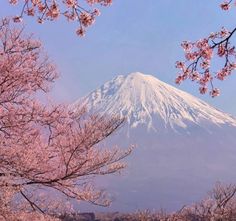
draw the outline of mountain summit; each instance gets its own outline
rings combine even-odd
[[[152,76],[143,74],[139,72],[135,72],[126,76],[120,75],[108,82],[75,103],[74,108],[77,105],[82,103],[87,106],[88,110],[104,114],[121,116],[126,118],[131,128],[141,125],[146,125],[148,129],[161,130],[168,128],[175,129],[192,127],[192,125],[198,125],[202,127],[210,124],[214,124],[220,126],[228,124],[229,125],[236,126],[236,118],[235,118],[212,107],[205,102],[189,94],[163,82]]]
[[[150,75],[145,75],[141,73],[133,73],[126,76],[121,75],[106,83],[72,105],[75,112],[81,104],[86,105],[89,111],[110,115],[118,115],[127,119],[127,123],[119,130],[107,139],[104,144],[113,144],[121,146],[127,146],[134,143],[137,147],[127,160],[128,166],[122,177],[107,177],[102,179],[106,183],[105,187],[116,198],[110,210],[130,211],[130,210],[159,208],[163,207],[172,210],[180,209],[184,205],[195,201],[203,197],[212,187],[218,181],[229,183],[235,182],[236,176],[235,172],[236,164],[236,118],[214,108],[197,98],[163,82]]]

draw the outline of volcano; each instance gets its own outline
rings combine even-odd
[[[174,210],[202,198],[206,193],[217,182],[236,183],[236,118],[213,107],[201,100],[189,94],[163,82],[152,76],[137,72],[126,75],[120,75],[77,101],[70,107],[76,112],[82,105],[86,106],[89,112],[110,116],[118,116],[126,119],[123,127],[107,140],[105,144],[115,144],[123,147],[132,144],[137,146],[127,161],[128,167],[121,176],[103,178],[102,185],[114,196],[114,201],[109,210],[130,211],[147,208],[152,209],[165,208],[169,210]]]

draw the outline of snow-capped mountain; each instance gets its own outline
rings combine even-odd
[[[102,86],[74,104],[74,108],[82,103],[91,111],[109,115],[116,115],[126,118],[129,125],[134,128],[142,124],[147,125],[148,129],[158,130],[165,128],[185,128],[189,126],[195,124],[203,127],[206,123],[213,124],[220,126],[228,124],[229,125],[236,126],[236,118],[235,118],[212,107],[205,102],[189,94],[163,82],[152,76],[137,72],[126,75],[128,76],[121,75],[106,83]]]
[[[171,209],[178,209],[185,205],[202,198],[208,192],[217,181],[236,183],[236,118],[217,109],[189,94],[165,83],[150,75],[145,75],[141,73],[133,73],[126,76],[120,75],[74,103],[71,107],[75,112],[82,105],[87,105],[88,111],[108,115],[116,115],[127,118],[127,122],[123,127],[107,140],[106,144],[115,144],[123,147],[133,143],[137,146],[129,158],[127,158],[128,167],[122,176],[114,177],[103,177],[101,182],[115,198],[114,202],[110,210],[121,211],[127,211],[139,209],[157,209],[162,208]],[[93,210],[98,208],[88,209]]]

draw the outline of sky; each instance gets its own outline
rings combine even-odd
[[[218,7],[222,0],[180,0],[176,1],[170,0],[114,0],[112,7],[102,8],[102,13],[93,26],[88,29],[86,37],[80,38],[76,36],[75,31],[78,24],[69,22],[62,18],[54,22],[47,22],[42,25],[37,24],[35,20],[31,18],[25,18],[26,28],[26,32],[32,33],[43,42],[45,50],[56,65],[60,73],[60,77],[54,85],[52,89],[51,96],[58,102],[71,103],[95,89],[107,81],[120,74],[127,74],[133,72],[140,72],[152,75],[165,82],[175,86],[174,82],[177,72],[175,68],[175,61],[183,59],[183,52],[179,44],[184,40],[190,40],[194,41],[206,36],[213,31],[217,31],[223,26],[231,29],[234,27],[236,18],[236,7],[232,8],[228,13],[223,11]],[[236,73],[225,81],[216,84],[222,92],[221,96],[213,99],[207,95],[203,96],[199,94],[197,85],[189,81],[184,82],[179,88],[188,92],[206,101],[216,107],[224,111],[236,116],[236,104],[235,100],[236,88]],[[8,0],[5,0],[0,2],[0,13],[1,17],[19,14],[21,8],[9,6]]]

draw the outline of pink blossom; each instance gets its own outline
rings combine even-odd
[[[178,68],[183,69],[185,66],[184,62],[178,61],[176,63],[176,68]]]
[[[192,49],[193,45],[191,42],[185,41],[184,42],[183,41],[181,45],[182,47],[185,51],[188,51]]]
[[[85,36],[85,30],[82,28],[78,28],[76,32],[77,35],[81,37]]]
[[[209,60],[212,58],[213,54],[213,49],[210,47],[205,47],[207,48],[203,48],[200,53],[201,53],[201,55],[204,59]]]
[[[68,7],[72,7],[76,6],[77,2],[76,0],[64,0],[64,1],[67,6]]]
[[[218,49],[217,53],[220,57],[224,56],[226,51],[225,50],[225,45],[224,47],[221,43],[218,47]]]
[[[204,86],[203,86],[199,88],[199,92],[202,94],[205,94],[208,90],[208,88]]]
[[[221,31],[219,33],[220,37],[223,38],[228,36],[229,35],[229,31],[224,27],[222,27]]]
[[[225,2],[221,4],[220,7],[224,10],[229,10],[230,8],[230,3],[229,2]]]
[[[212,89],[212,91],[210,93],[211,96],[214,97],[219,96],[220,92],[219,89],[216,88]]]
[[[197,54],[195,53],[194,53],[189,52],[185,53],[185,58],[190,61],[194,61],[197,57]]]
[[[175,80],[176,85],[177,84],[180,84],[181,83],[183,79],[182,76],[178,76]]]
[[[59,6],[55,3],[54,3],[50,6],[50,10],[47,11],[46,16],[52,18],[50,19],[55,19],[59,17],[60,13]]]
[[[210,67],[210,63],[209,60],[203,60],[202,64],[201,62],[200,65],[202,69],[206,69]]]
[[[34,16],[35,14],[34,8],[30,8],[28,9],[27,10],[27,15],[30,16]]]
[[[87,27],[93,24],[95,20],[93,15],[90,14],[86,12],[84,12],[80,14],[79,18],[81,22],[84,27]]]
[[[195,71],[196,72],[194,72],[190,75],[190,79],[193,81],[198,80],[200,77],[199,73]]]
[[[100,14],[101,14],[99,9],[94,9],[93,14],[96,16],[100,16]]]
[[[200,49],[205,48],[209,48],[208,40],[206,39],[202,39],[200,40],[195,43],[196,47]]]
[[[9,3],[15,5],[18,3],[18,0],[9,0]]]
[[[22,17],[20,16],[15,16],[13,19],[14,22],[17,23],[22,22]]]
[[[43,24],[44,21],[42,20],[44,19],[38,18],[37,22],[40,24]]]

